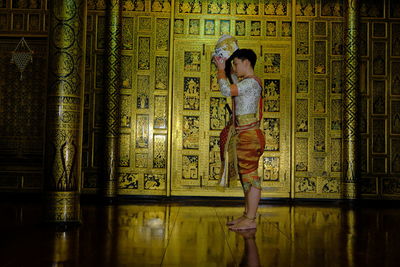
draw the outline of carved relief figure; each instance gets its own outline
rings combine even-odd
[[[121,173],[119,179],[119,188],[124,189],[138,189],[138,174],[128,173]]]
[[[210,137],[209,148],[209,179],[214,180],[218,179],[219,178],[220,168],[220,163],[221,165],[220,158],[219,138],[219,137],[212,136]]]
[[[148,147],[149,137],[149,122],[148,115],[137,115],[137,119],[136,124],[137,122],[136,142],[136,147],[139,148],[146,148]]]
[[[251,3],[247,6],[246,14],[247,12],[247,15],[254,15],[258,14],[257,7],[255,4]]]
[[[255,36],[260,36],[261,32],[261,22],[259,21],[252,21],[251,24],[251,30],[250,35]]]
[[[185,77],[184,82],[184,109],[189,110],[199,110],[200,104],[200,79],[195,77]]]
[[[220,33],[221,35],[225,34],[229,34],[230,32],[230,21],[228,20],[221,20],[220,23]]]
[[[35,9],[40,8],[40,0],[29,0],[29,8],[31,9]]]
[[[155,12],[161,12],[163,7],[159,0],[154,0],[152,6],[152,11]]]
[[[182,178],[185,179],[198,179],[198,156],[196,155],[184,155],[183,158],[182,167],[183,165],[182,172]]]
[[[265,60],[264,71],[266,73],[280,73],[280,54],[269,54],[269,53],[264,55],[264,62]]]
[[[182,2],[184,3],[180,3],[180,9],[181,13],[190,13],[191,11],[191,5],[187,2]]]
[[[339,190],[339,186],[338,181],[334,178],[327,178],[325,181],[325,183],[322,188],[322,192],[325,193],[337,193]]]
[[[292,35],[291,30],[291,23],[289,22],[282,22],[282,36],[290,36]]]
[[[276,36],[276,22],[269,21],[267,22],[266,31],[266,35],[269,36]]]
[[[223,2],[221,5],[221,12],[219,13],[224,14],[229,14],[230,10],[230,7],[228,3],[227,2]]]
[[[144,11],[145,5],[143,0],[136,0],[135,11]]]
[[[279,147],[280,131],[279,127],[280,122],[279,119],[275,118],[270,118],[272,119],[267,118],[269,119],[264,119],[264,123],[265,143],[266,143],[265,150],[268,151],[279,151]]]
[[[195,3],[193,5],[192,13],[201,13],[201,5],[200,1],[202,0],[197,0],[199,1],[195,1]]]
[[[175,19],[174,28],[174,32],[177,34],[183,34],[184,30],[184,20],[182,19]]]
[[[170,12],[171,8],[171,6],[169,0],[164,0],[163,5],[163,7],[162,11],[165,12]]]
[[[309,177],[305,177],[303,178],[298,178],[297,181],[297,192],[315,192],[316,190],[316,183],[315,178]]]
[[[183,123],[183,137],[182,144],[184,149],[198,149],[199,147],[198,140],[199,142],[199,117],[197,116],[184,116]]]
[[[161,174],[162,175],[156,174],[144,174],[144,189],[150,190],[163,189],[165,186],[165,176]]]
[[[264,10],[266,11],[264,11],[266,15],[275,15],[275,9],[273,4],[272,3],[268,3],[265,7]]]
[[[243,2],[239,2],[237,5],[236,12],[238,14],[242,14],[240,15],[246,14],[245,5]]]
[[[284,3],[279,3],[277,6],[276,11],[276,15],[281,16],[286,15],[286,7],[282,4]]]
[[[208,13],[213,14],[219,14],[221,10],[221,9],[217,1],[216,2],[215,0],[210,3],[209,4]]]
[[[206,20],[205,23],[205,30],[204,34],[209,35],[214,35],[215,33],[215,25],[214,20]]]
[[[244,36],[245,34],[245,21],[236,21],[236,35],[240,36]]]
[[[191,34],[198,35],[200,31],[200,21],[197,19],[190,19],[189,22],[189,34]]]
[[[263,180],[266,181],[278,181],[279,179],[279,158],[275,157],[265,157],[264,160],[264,173]]]
[[[222,130],[226,123],[226,116],[225,109],[226,99],[224,98],[212,97],[210,100],[210,129],[213,130]]]

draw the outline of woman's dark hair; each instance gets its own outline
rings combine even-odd
[[[257,59],[257,57],[254,51],[250,49],[238,49],[230,56],[226,62],[225,71],[227,77],[229,78],[230,82],[232,82],[230,76],[231,78],[231,75],[232,61],[235,59],[233,58],[237,58],[241,60],[245,60],[245,59],[249,60],[252,67],[254,69]]]

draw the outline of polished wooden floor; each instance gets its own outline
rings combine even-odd
[[[260,207],[259,211],[257,231],[231,232],[224,224],[234,216],[242,215],[242,208],[236,204],[215,201],[196,203],[183,201],[164,203],[155,203],[124,204],[114,205],[86,204],[81,206],[82,216],[82,226],[68,230],[56,229],[43,224],[41,218],[41,205],[37,203],[20,203],[0,202],[0,266],[172,266],[345,266],[400,266],[400,209],[393,205],[380,204],[351,206],[339,203],[265,204]]]

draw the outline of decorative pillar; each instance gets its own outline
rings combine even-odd
[[[358,148],[357,144],[358,140],[358,125],[357,121],[358,117],[358,113],[359,79],[359,52],[358,48],[359,44],[358,34],[359,36],[358,25],[359,16],[358,11],[358,0],[347,0],[347,7],[345,37],[345,82],[343,107],[344,113],[343,122],[344,126],[343,139],[344,170],[343,195],[344,199],[355,199],[357,196],[357,189],[356,185],[358,172]]]
[[[121,29],[120,31],[121,23],[120,24],[121,13],[121,0],[112,0],[108,2],[107,13],[106,37],[107,36],[106,48],[105,85],[105,133],[104,172],[105,176],[104,185],[104,196],[107,198],[113,198],[117,196],[117,184],[118,180],[117,169],[119,162],[119,139],[120,113],[119,114],[120,98],[119,92],[120,86],[120,66],[121,62],[120,55]]]
[[[54,0],[49,2],[49,40],[48,85],[46,117],[45,162],[45,186],[46,200],[45,221],[59,223],[80,223],[80,209],[79,198],[81,171],[81,161],[83,117],[83,97],[85,54],[86,20],[86,0]]]

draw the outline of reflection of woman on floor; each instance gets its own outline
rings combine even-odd
[[[261,266],[260,264],[260,260],[257,245],[255,239],[255,237],[256,229],[249,229],[251,230],[241,231],[237,231],[237,233],[241,235],[243,237],[244,241],[244,251],[242,259],[239,266],[247,266],[252,267]]]
[[[264,153],[265,139],[260,127],[260,122],[257,113],[261,96],[262,89],[260,80],[254,74],[254,68],[256,61],[256,55],[251,49],[237,49],[229,58],[226,65],[224,59],[220,57],[215,57],[214,60],[218,70],[218,81],[221,92],[224,96],[233,96],[234,104],[236,135],[233,137],[236,144],[236,152],[238,163],[238,170],[245,196],[245,210],[242,216],[228,223],[230,229],[235,230],[243,230],[256,228],[256,214],[261,194],[261,189],[260,178],[258,175],[258,164],[260,156]],[[239,79],[238,83],[229,84],[225,70],[225,66],[228,66],[227,73],[231,74],[230,66],[232,66],[232,71]]]

